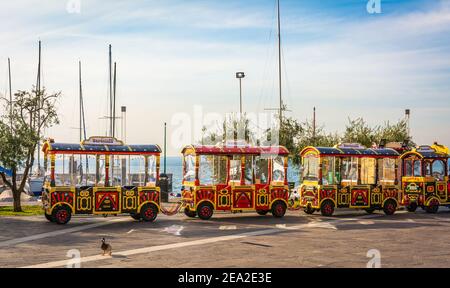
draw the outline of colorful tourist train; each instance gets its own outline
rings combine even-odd
[[[299,191],[299,199],[300,205],[308,215],[318,211],[325,216],[332,216],[336,208],[346,208],[363,209],[371,214],[376,210],[383,210],[386,215],[393,215],[399,206],[406,206],[408,211],[414,212],[419,206],[430,213],[436,213],[441,205],[450,205],[449,156],[447,148],[441,145],[421,146],[414,149],[408,149],[406,145],[390,145],[393,147],[366,148],[358,144],[344,144],[333,147],[307,147],[301,151],[302,163],[302,179]]]
[[[450,206],[449,151],[447,147],[437,144],[411,149],[404,145],[390,143],[372,148],[367,148],[357,144],[340,144],[333,147],[305,147],[300,154],[302,161],[297,205],[308,215],[318,211],[324,216],[332,216],[336,210],[341,208],[360,209],[370,213],[380,209],[387,215],[393,215],[400,206],[413,213],[419,206],[429,213],[436,213],[440,206]],[[73,215],[110,215],[129,214],[133,219],[150,222],[155,220],[159,212],[171,215],[161,207],[160,170],[160,147],[156,145],[128,145],[112,137],[92,137],[77,144],[61,144],[48,139],[43,146],[46,176],[42,199],[46,219],[59,224],[67,224]],[[187,217],[209,220],[216,211],[224,213],[255,212],[260,215],[272,214],[276,218],[282,218],[289,208],[294,209],[289,203],[291,193],[287,177],[289,151],[284,146],[253,146],[243,141],[230,141],[213,145],[189,145],[182,149],[182,175],[181,200],[176,210],[182,209]]]
[[[72,215],[108,215],[129,214],[133,219],[151,222],[155,220],[160,210],[161,197],[158,185],[161,148],[157,145],[128,145],[114,138],[106,137],[92,137],[78,144],[68,144],[56,143],[52,140],[48,140],[43,147],[46,175],[42,200],[47,220],[60,224],[65,224],[70,221]]]
[[[183,149],[183,162],[182,199],[185,204],[185,214],[189,217],[197,216],[201,219],[207,220],[212,216],[214,211],[226,211],[231,212],[254,211],[261,215],[265,215],[270,212],[274,217],[283,217],[288,207],[289,192],[287,178],[288,159],[289,151],[283,146],[260,147],[252,146],[245,143],[232,142],[213,146],[193,145],[188,146]]]
[[[400,158],[402,166],[401,172],[402,176],[401,182],[403,194],[403,203],[406,207],[408,211],[413,212],[419,207],[423,208],[427,213],[436,213],[440,206],[446,206],[450,205],[450,182],[449,173],[450,169],[449,164],[449,151],[447,147],[436,144],[429,146],[421,146],[405,153]]]

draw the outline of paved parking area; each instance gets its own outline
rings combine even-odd
[[[365,267],[379,251],[381,267],[450,267],[450,210],[442,207],[438,214],[432,215],[419,211],[413,214],[401,211],[392,216],[386,216],[380,212],[369,216],[362,211],[341,210],[333,217],[323,217],[319,215],[307,215],[299,211],[290,211],[281,219],[249,213],[243,214],[217,214],[209,221],[187,218],[183,215],[168,217],[161,214],[155,223],[136,222],[127,216],[105,218],[99,217],[74,217],[68,225],[62,226],[47,222],[43,217],[0,217],[0,267],[65,267],[72,256],[80,252],[80,267],[355,267]],[[113,246],[113,257],[101,256],[100,241],[103,236]]]

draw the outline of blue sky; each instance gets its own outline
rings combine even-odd
[[[77,126],[77,61],[82,60],[89,135],[103,134],[107,126],[105,121],[98,119],[107,112],[107,46],[112,43],[114,60],[118,62],[118,105],[128,106],[128,143],[162,143],[162,124],[167,121],[171,131],[173,116],[182,113],[193,114],[194,105],[200,105],[205,112],[229,113],[238,111],[238,88],[234,73],[241,70],[246,72],[243,89],[245,111],[258,112],[277,105],[275,0],[209,1],[113,1],[81,0],[81,13],[68,13],[67,5],[71,0],[2,1],[0,15],[4,20],[0,28],[0,94],[7,90],[7,57],[12,57],[13,89],[28,89],[35,81],[38,38],[43,41],[44,85],[51,91],[62,91],[63,96],[60,102],[61,125],[47,131],[47,135],[64,142],[77,141],[77,132],[72,128]],[[450,135],[446,129],[450,120],[450,0],[381,0],[382,14],[368,14],[366,8],[367,0],[281,0],[283,37],[284,83],[284,97],[293,117],[303,120],[311,117],[312,106],[317,106],[319,122],[330,132],[343,130],[348,117],[363,117],[373,125],[400,119],[406,107],[412,109],[412,132],[416,142],[425,144],[436,140],[450,146]],[[169,155],[177,155],[180,148],[169,144]]]

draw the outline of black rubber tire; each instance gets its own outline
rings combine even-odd
[[[202,220],[209,220],[212,216],[214,212],[213,206],[209,203],[208,202],[204,202],[197,206],[197,213],[198,217]]]
[[[191,211],[187,206],[184,210],[184,214],[188,217],[191,218],[195,218],[197,214],[196,211]]]
[[[287,209],[286,204],[282,201],[276,201],[272,206],[271,212],[274,218],[280,218],[284,217],[285,214]]]
[[[153,204],[152,203],[148,203],[141,207],[140,214],[141,219],[146,222],[154,222],[157,217],[158,211],[157,207]]]
[[[439,208],[439,203],[438,201],[434,201],[436,202],[438,202],[432,205],[426,206],[425,207],[425,211],[428,213],[432,214],[436,214],[438,212]],[[434,202],[433,199],[431,202]],[[431,204],[433,203],[429,203]]]
[[[52,216],[50,216],[54,219],[54,223],[56,223],[60,225],[64,225],[68,223],[71,219],[71,210],[68,206],[64,205],[56,207],[55,207],[52,212]]]
[[[44,212],[45,217],[48,221],[53,223],[54,221],[55,223],[55,219],[51,216],[53,215],[48,215],[48,214]]]
[[[256,211],[257,213],[258,214],[262,216],[264,216],[268,214],[269,210],[258,210]]]
[[[410,204],[406,206],[407,211],[413,213],[411,212],[415,212],[417,210],[418,206],[419,205],[415,202],[414,202],[410,203]]]
[[[330,217],[334,214],[335,206],[332,200],[326,200],[322,202],[320,210],[322,216]]]
[[[394,214],[395,213],[397,208],[397,204],[394,200],[390,199],[391,200],[388,200],[384,203],[383,208],[384,213],[389,216]]]
[[[374,208],[366,208],[368,209],[363,209],[367,212],[365,213],[372,214],[376,211],[375,210]]]
[[[317,210],[313,208],[312,209],[310,205],[309,204],[308,206],[303,208],[304,213],[311,215]]]
[[[138,213],[130,213],[130,217],[131,217],[135,220],[140,221],[141,219],[141,215]]]

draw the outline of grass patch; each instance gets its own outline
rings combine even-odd
[[[37,205],[33,205],[35,206],[22,206],[22,208],[23,212],[14,212],[12,206],[0,206],[0,217],[3,216],[28,216],[43,215],[44,211],[41,206]]]

